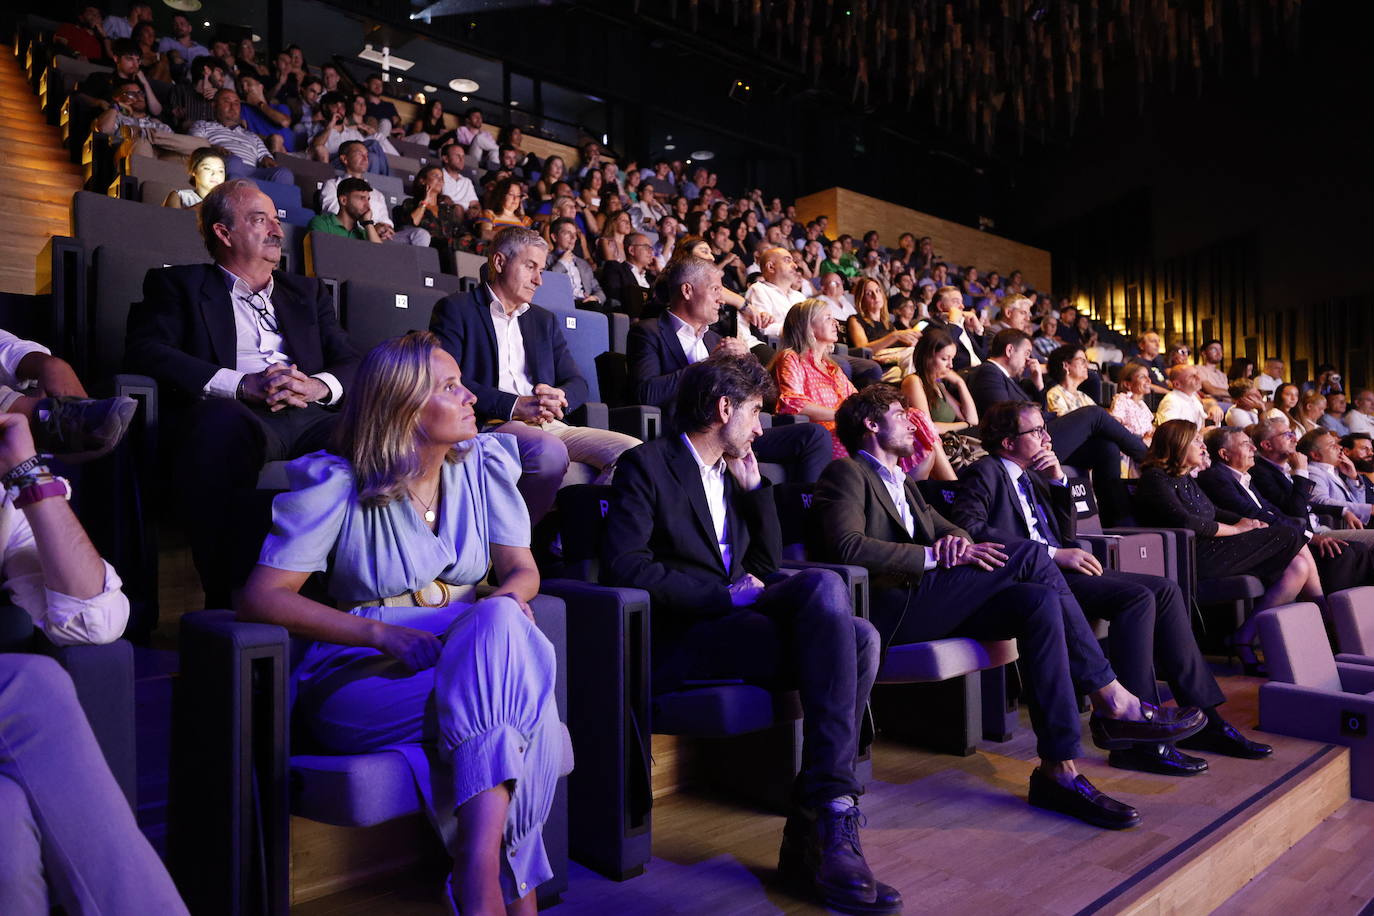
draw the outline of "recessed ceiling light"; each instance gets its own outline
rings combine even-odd
[[[675,144],[668,143],[664,145],[663,149],[666,151],[672,151],[676,149]]]
[[[461,101],[466,102],[469,100],[467,95],[463,95],[462,97],[461,95]]]
[[[476,81],[466,78],[455,78],[449,81],[449,88],[456,92],[463,93],[475,93],[480,87]]]
[[[425,85],[422,90],[427,93],[432,93],[436,91],[438,87],[431,85]]]
[[[709,150],[698,150],[691,153],[691,157],[694,159],[704,161],[710,160],[714,158],[714,152]]]

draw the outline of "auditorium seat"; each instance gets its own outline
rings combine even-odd
[[[628,315],[618,312],[605,313],[595,310],[578,308],[573,299],[571,282],[567,275],[560,272],[545,271],[542,275],[542,282],[531,299],[531,303],[560,314],[580,314],[588,312],[603,316],[609,324],[605,350],[622,354],[626,352],[628,332],[630,321]],[[479,271],[479,276],[484,278],[486,274]],[[484,259],[479,266],[485,268]]]
[[[264,180],[249,179],[272,200],[277,209],[277,216],[280,221],[299,226],[306,226],[316,213],[301,206],[301,192],[296,185]]]
[[[1336,639],[1337,661],[1374,665],[1374,587],[1363,586],[1337,591],[1327,596],[1327,610]]]
[[[600,376],[599,363],[607,351],[608,320],[605,314],[580,309],[550,310],[554,312],[571,355],[588,386],[588,403],[584,409],[574,412],[577,424],[618,431],[644,441],[656,438],[661,428],[661,410],[656,407],[636,405],[610,408],[602,401],[599,380]]]
[[[392,143],[402,157],[415,160],[423,164],[427,163],[430,159],[436,158],[436,154],[425,145],[393,139]]]
[[[390,171],[390,175],[400,179],[403,184],[407,188],[411,186],[417,173],[423,164],[419,160],[387,154],[386,158]]]
[[[404,286],[435,288],[440,274],[438,251],[432,248],[395,244],[379,244],[346,238],[316,231],[308,233],[305,240],[305,271],[307,275],[336,284],[351,280],[374,282],[379,279]]]
[[[1351,748],[1350,784],[1353,797],[1374,801],[1374,706],[1374,667],[1340,661],[1333,656],[1318,606],[1310,603],[1299,603],[1266,609],[1257,615],[1258,629],[1271,679],[1259,687],[1260,729],[1323,743],[1342,745]]]
[[[381,341],[416,330],[427,329],[435,303],[443,296],[443,292],[432,288],[366,282],[351,280],[342,285],[340,320],[359,353],[365,353]]]
[[[211,610],[188,613],[181,618],[180,672],[173,727],[174,770],[169,801],[169,865],[192,912],[289,912],[292,814],[338,826],[366,827],[423,811],[410,766],[394,751],[352,755],[314,754],[291,728],[291,668],[306,646],[277,625],[238,622],[231,611]],[[540,903],[551,906],[567,887],[567,777],[560,779],[543,837],[555,875],[538,889]],[[568,719],[567,633],[564,601],[541,594],[530,602],[538,625],[554,646],[558,673],[555,694],[561,720]]]

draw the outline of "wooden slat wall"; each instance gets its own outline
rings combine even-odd
[[[1005,278],[1013,269],[1020,269],[1028,285],[1035,289],[1052,289],[1052,268],[1050,252],[842,188],[832,188],[797,199],[796,203],[798,218],[805,222],[824,214],[830,218],[827,235],[832,238],[845,232],[859,240],[869,229],[879,231],[881,242],[888,247],[895,247],[900,234],[908,231],[919,237],[930,236],[936,252],[952,264],[976,266],[982,273],[996,269]]]

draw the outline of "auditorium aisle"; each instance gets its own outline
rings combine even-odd
[[[71,162],[60,141],[59,129],[46,123],[18,59],[11,53],[0,53],[0,209],[6,225],[7,240],[0,247],[0,293],[35,294],[35,260],[50,236],[69,232],[71,196],[82,186],[81,167]]]

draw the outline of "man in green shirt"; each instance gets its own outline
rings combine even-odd
[[[308,231],[319,231],[340,236],[377,243],[382,242],[371,215],[371,187],[364,179],[349,177],[339,182],[337,186],[339,213],[322,213],[313,217],[308,226]]]

